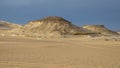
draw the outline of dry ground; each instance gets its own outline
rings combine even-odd
[[[120,42],[118,41],[108,41],[100,40],[74,39],[60,39],[54,40],[56,39],[50,40],[35,40],[20,38],[0,37],[0,68],[120,68]]]

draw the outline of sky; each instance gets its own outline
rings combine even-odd
[[[119,30],[120,32],[120,0],[0,0],[0,20],[3,20],[16,23],[19,24],[25,24],[30,21],[40,19],[49,16],[59,16],[64,18],[70,21],[74,24],[78,26],[89,25],[87,24],[91,25],[95,24],[96,25],[103,24],[110,29],[117,31]]]

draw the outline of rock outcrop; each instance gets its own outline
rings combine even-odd
[[[29,23],[25,25],[21,28],[22,32],[23,32],[28,35],[29,34],[30,35],[31,34],[33,36],[38,36],[42,37],[44,36],[48,36],[57,37],[55,36],[60,37],[62,34],[62,36],[65,35],[74,35],[83,34],[92,33],[92,32],[88,30],[81,27],[80,27],[73,25],[70,21],[63,19],[65,18],[54,16],[50,16],[39,20],[30,21]]]
[[[87,29],[100,34],[105,35],[120,35],[118,33],[107,28],[103,25],[86,25],[82,27],[86,29]]]

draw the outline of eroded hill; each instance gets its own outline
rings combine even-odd
[[[81,27],[79,27],[75,25],[73,25],[70,21],[63,19],[65,18],[53,16],[48,16],[50,17],[42,18],[44,19],[30,21],[29,23],[25,25],[21,28],[22,32],[23,32],[28,35],[43,37],[43,36],[46,37],[60,37],[64,35],[72,35],[85,34],[92,33],[92,31],[90,31]]]
[[[87,36],[93,36],[91,37],[95,36],[93,37],[100,36],[106,36],[110,35],[114,36],[119,35],[118,33],[107,28],[103,25],[88,25],[81,27],[75,25],[71,22],[61,17],[55,16],[48,16],[50,17],[46,17],[38,20],[33,20],[22,26],[20,25],[7,22],[3,21],[0,21],[0,36],[16,36],[16,37],[20,36],[24,37],[37,38],[58,38],[71,37],[72,35],[73,39],[75,37],[84,36],[82,35]]]
[[[4,21],[0,21],[0,29],[13,29],[21,27],[21,25],[15,24],[10,22]]]
[[[107,28],[103,25],[86,25],[82,27],[88,30],[90,30],[97,33],[104,35],[120,35],[118,33]]]

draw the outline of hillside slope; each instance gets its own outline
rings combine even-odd
[[[103,25],[86,25],[82,27],[86,29],[87,29],[100,34],[105,35],[118,35],[118,33],[107,28]]]
[[[21,25],[15,24],[10,22],[4,21],[0,21],[0,29],[13,29],[21,27]]]
[[[88,30],[81,27],[79,27],[75,25],[73,25],[70,21],[63,19],[65,18],[54,16],[48,16],[50,17],[42,18],[44,19],[30,21],[28,24],[24,25],[21,29],[24,33],[29,33],[29,35],[34,33],[35,35],[44,36],[55,36],[53,37],[57,36],[66,35],[70,35],[83,34],[92,33],[92,32]]]

